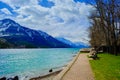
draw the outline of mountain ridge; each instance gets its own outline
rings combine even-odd
[[[28,48],[31,44],[32,47],[38,48],[38,47],[42,48],[46,47],[44,48],[67,48],[72,46],[69,45],[64,43],[57,40],[51,36],[44,32],[39,30],[39,31],[27,28],[27,27],[22,26],[14,21],[10,19],[3,19],[5,20],[0,20],[0,38],[4,38],[5,39],[9,42],[13,44],[17,47],[18,47],[18,48],[22,46],[22,47],[26,47],[26,46],[25,44],[30,45],[28,46],[27,46]]]
[[[64,38],[60,37],[56,37],[56,39],[67,44],[68,44],[73,47],[78,48],[84,48],[88,47],[88,45],[81,42],[73,42]]]
[[[32,29],[22,26],[18,23],[13,20],[9,19],[2,19],[4,20],[0,20],[0,39],[4,40],[5,42],[10,44],[12,45],[11,47],[9,46],[11,48],[77,48],[86,47],[86,46],[79,44],[77,46],[77,44],[70,41],[64,38],[55,38],[45,32],[44,32],[40,30],[36,30]],[[6,47],[8,47],[7,45]]]

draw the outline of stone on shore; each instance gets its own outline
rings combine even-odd
[[[6,77],[2,77],[1,79],[0,77],[0,80],[6,80]]]

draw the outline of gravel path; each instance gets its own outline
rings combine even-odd
[[[87,57],[87,54],[80,54],[76,61],[75,62],[66,74],[63,76],[62,80],[94,80],[94,77],[92,72],[91,67],[89,63],[89,61]]]

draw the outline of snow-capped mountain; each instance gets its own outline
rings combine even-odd
[[[14,44],[16,48],[17,47],[42,47],[53,48],[57,48],[64,47],[62,48],[70,47],[71,47],[71,46],[56,39],[44,32],[39,30],[39,31],[27,28],[23,26],[22,26],[14,21],[10,19],[3,19],[5,20],[0,20],[0,38],[2,38],[6,40],[10,43]]]
[[[58,37],[55,38],[60,41],[69,45],[73,47],[80,48],[84,48],[88,47],[88,45],[81,42],[77,42],[75,43],[71,41],[64,38]]]

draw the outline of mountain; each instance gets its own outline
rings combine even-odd
[[[5,20],[0,20],[0,38],[5,39],[3,40],[7,40],[5,41],[13,45],[14,45],[15,48],[21,48],[19,47],[26,48],[66,48],[71,47],[71,46],[67,44],[56,39],[44,32],[39,30],[39,31],[27,28],[27,27],[22,26],[14,21],[10,19],[3,19]]]
[[[88,45],[81,42],[75,42],[77,43],[71,42],[71,41],[64,38],[58,37],[56,37],[56,39],[71,46],[75,48],[84,48],[88,47]]]
[[[73,47],[75,47],[75,44],[69,40],[65,39],[66,38],[56,37],[56,39],[60,41],[69,45]]]

